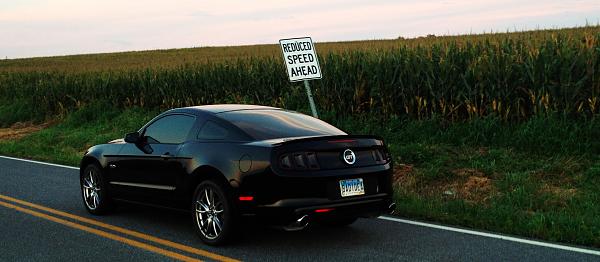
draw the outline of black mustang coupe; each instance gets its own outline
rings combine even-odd
[[[392,165],[391,158],[382,139],[374,136],[350,135],[323,121],[300,113],[271,107],[247,105],[210,105],[173,109],[162,113],[135,132],[127,134],[125,138],[94,146],[87,150],[80,164],[80,184],[85,208],[92,214],[103,214],[112,209],[115,199],[162,206],[190,211],[195,229],[205,243],[215,245],[224,243],[234,235],[240,220],[247,216],[256,216],[261,220],[288,230],[301,230],[311,222],[335,226],[349,225],[359,217],[374,217],[393,210],[395,206],[392,200]]]

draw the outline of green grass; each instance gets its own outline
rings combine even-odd
[[[397,214],[401,216],[556,241],[600,247],[600,174],[599,144],[597,140],[600,121],[593,119],[587,121],[569,120],[563,117],[536,118],[520,124],[507,124],[495,118],[481,119],[467,122],[449,123],[440,119],[433,119],[420,121],[391,119],[384,123],[373,123],[368,115],[335,120],[332,115],[325,114],[324,118],[351,133],[366,133],[382,135],[387,141],[397,166],[396,189]],[[69,114],[57,124],[17,140],[0,142],[0,154],[17,156],[77,166],[86,148],[92,145],[109,141],[138,128],[159,111],[140,108],[121,110],[108,107],[104,104],[95,104]],[[468,190],[464,189],[473,177],[487,181],[486,187],[476,185]]]
[[[418,218],[482,229],[555,241],[600,246],[600,223],[597,218],[600,214],[600,195],[597,191],[600,179],[597,175],[590,175],[600,160],[591,158],[573,156],[551,157],[535,154],[516,153],[510,149],[498,148],[491,148],[488,155],[482,156],[471,148],[445,147],[445,150],[435,149],[439,154],[429,161],[415,167],[414,171],[406,176],[413,180],[404,179],[410,183],[399,186],[396,198],[400,215],[414,218]],[[478,174],[470,174],[488,179],[494,190],[482,190],[480,198],[473,199],[456,192],[452,195],[445,194],[452,184],[458,181],[459,187],[463,185],[465,178],[451,171],[460,169],[477,170]],[[460,155],[453,154],[455,150],[467,151]]]
[[[0,141],[0,154],[17,156],[63,164],[77,166],[86,149],[96,144],[104,143],[117,138],[122,138],[125,133],[138,130],[142,123],[147,122],[159,112],[156,111],[135,108],[122,111],[110,108],[104,108],[100,105],[94,105],[75,112],[64,118],[60,123],[39,131],[17,140]]]

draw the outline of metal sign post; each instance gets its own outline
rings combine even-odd
[[[316,107],[314,102],[313,97],[309,83],[309,81],[307,80],[303,80],[304,84],[308,98],[309,102],[313,117],[318,118],[318,115]]]
[[[318,118],[317,110],[308,80],[321,78],[321,71],[314,45],[310,37],[283,39],[279,40],[290,81],[294,82],[299,81],[303,81],[307,94],[312,114],[315,118]]]

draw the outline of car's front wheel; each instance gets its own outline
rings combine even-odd
[[[80,177],[80,183],[83,201],[85,207],[91,214],[98,215],[104,214],[111,210],[113,206],[113,204],[110,198],[101,169],[95,164],[91,164],[86,166]]]
[[[199,184],[196,189],[194,194],[192,208],[193,220],[197,234],[199,235],[202,241],[210,245],[220,245],[230,241],[234,234],[237,221],[237,213],[234,207],[232,198],[229,191],[227,191],[225,186],[210,179]]]

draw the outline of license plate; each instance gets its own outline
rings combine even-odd
[[[363,179],[362,178],[358,178],[356,179],[339,180],[341,196],[344,197],[360,195],[365,195]]]

